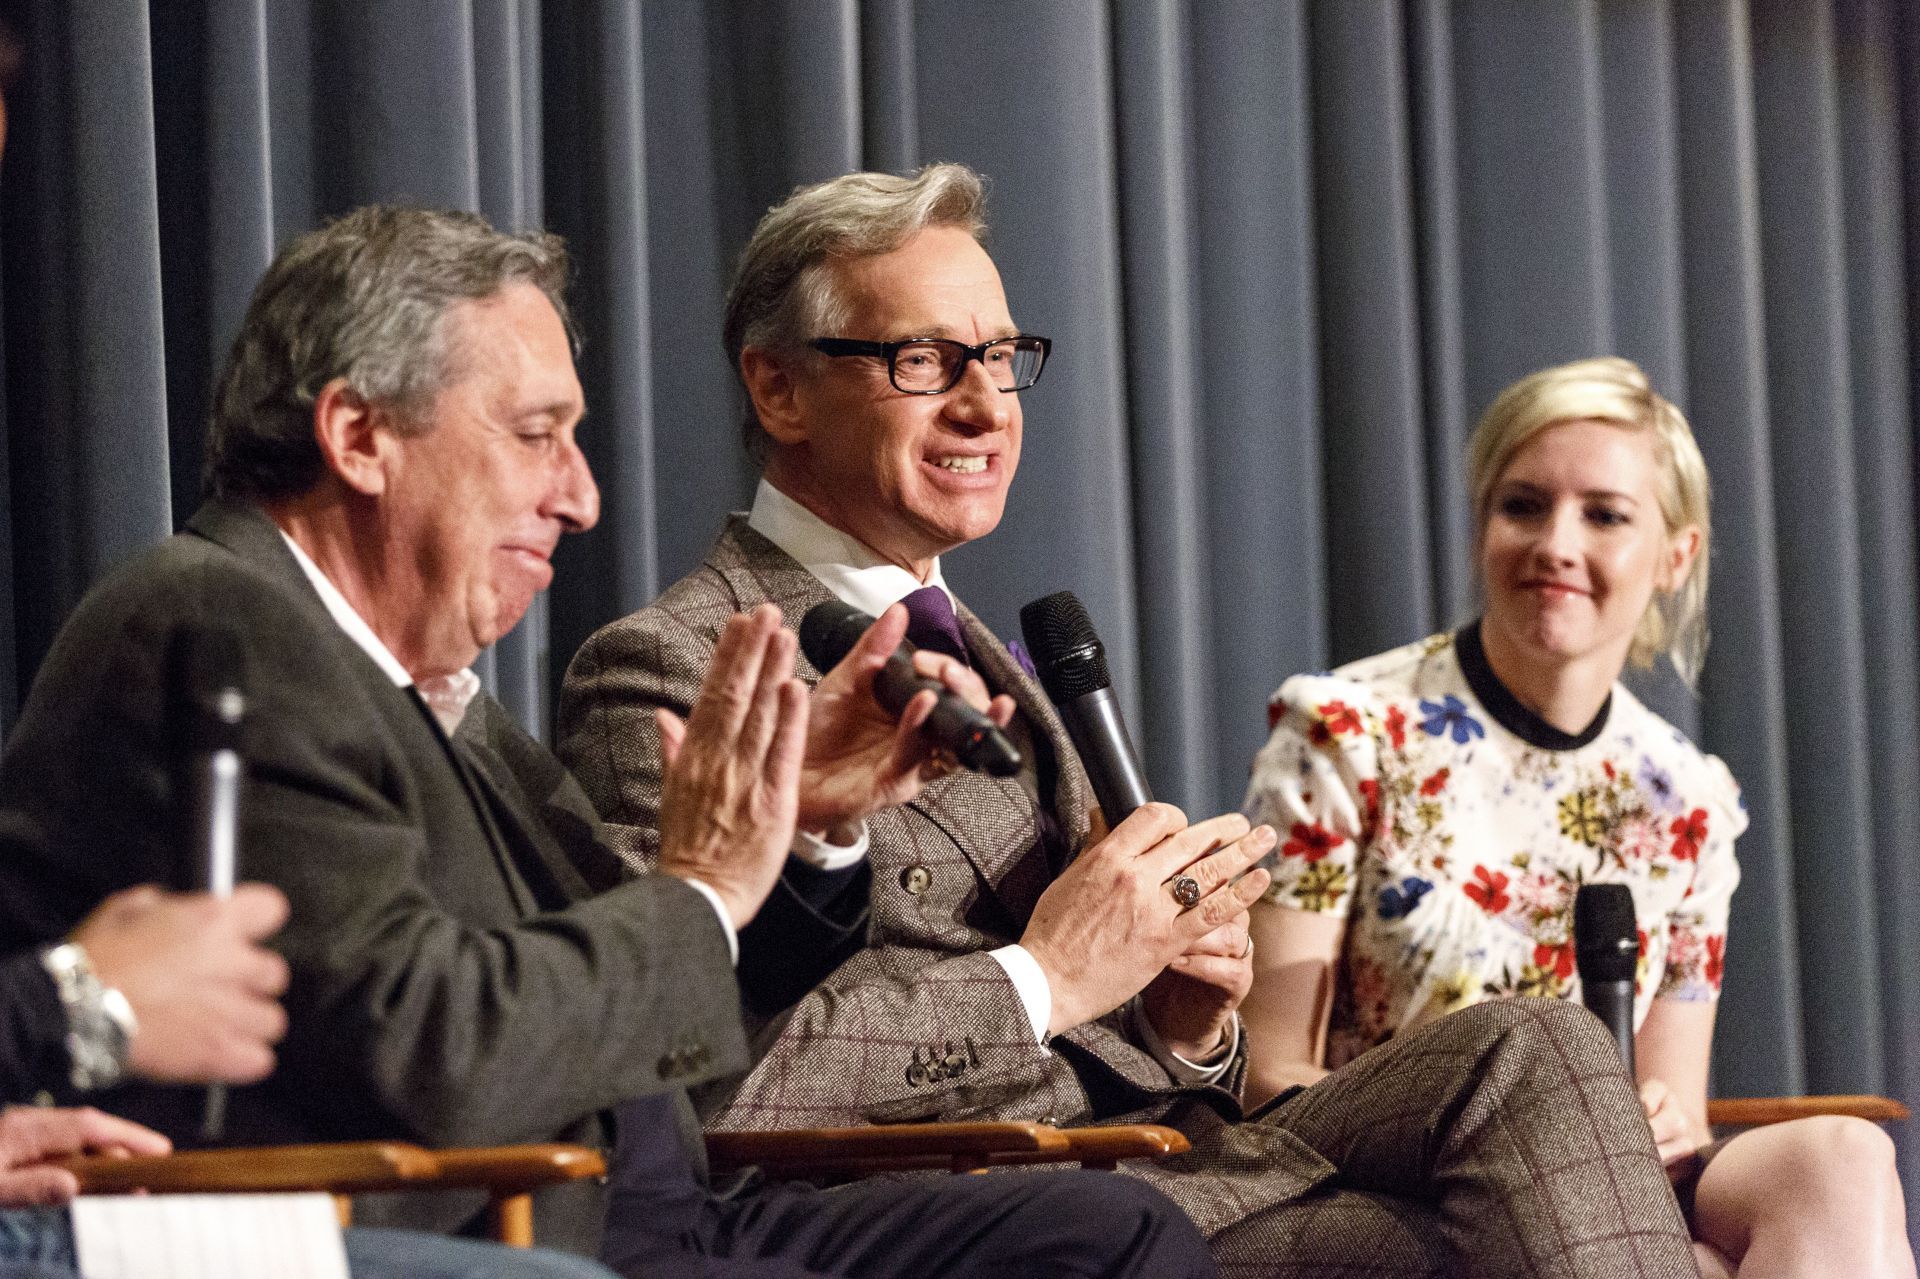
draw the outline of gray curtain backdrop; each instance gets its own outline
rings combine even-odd
[[[1604,351],[1633,356],[1692,417],[1716,482],[1711,657],[1700,697],[1655,679],[1651,700],[1733,767],[1751,808],[1715,1065],[1720,1092],[1875,1091],[1920,1103],[1920,853],[1912,308],[1920,297],[1920,12],[1893,0],[650,0],[39,0],[17,6],[28,56],[0,187],[7,516],[0,524],[0,723],[69,607],[106,566],[167,534],[195,506],[207,389],[259,272],[286,239],[362,201],[412,200],[477,209],[504,226],[550,225],[576,247],[590,454],[606,499],[601,529],[568,543],[552,595],[484,662],[489,681],[530,725],[542,728],[559,670],[584,636],[686,571],[753,479],[735,443],[736,389],[719,347],[720,305],[730,263],[758,214],[796,184],[848,170],[964,160],[992,178],[993,247],[1021,325],[1056,339],[1056,361],[1027,400],[1024,470],[999,533],[950,557],[949,578],[1005,634],[1024,600],[1069,587],[1085,599],[1109,645],[1159,792],[1201,813],[1237,804],[1267,695],[1288,673],[1332,665],[1465,620],[1474,610],[1461,444],[1478,410],[1510,379],[1547,363]]]

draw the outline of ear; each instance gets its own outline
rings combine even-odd
[[[740,355],[740,374],[761,424],[775,442],[783,446],[804,443],[809,435],[798,403],[799,385],[787,364],[767,349],[749,346]]]
[[[1664,575],[1663,590],[1670,594],[1678,591],[1684,584],[1702,544],[1701,532],[1697,525],[1688,525],[1670,538],[1663,563]]]
[[[316,396],[313,413],[314,437],[327,467],[349,488],[367,497],[382,494],[387,484],[386,453],[394,439],[390,431],[381,429],[383,415],[350,387],[344,377],[330,380]]]

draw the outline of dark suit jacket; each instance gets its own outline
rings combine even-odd
[[[1173,1122],[1195,1142],[1195,1155],[1166,1164],[1128,1168],[1156,1182],[1210,1234],[1265,1206],[1295,1196],[1332,1173],[1326,1161],[1278,1126],[1238,1122],[1239,1061],[1220,1087],[1178,1085],[1114,1016],[1083,1025],[1040,1045],[1010,980],[987,951],[1017,940],[1054,871],[1039,837],[1034,795],[1048,803],[1076,849],[1089,831],[1090,786],[1045,692],[964,607],[960,616],[977,668],[991,689],[1011,694],[1020,708],[1012,728],[1036,772],[1024,782],[962,771],[929,786],[912,804],[870,817],[871,911],[848,957],[813,990],[758,1026],[755,1069],[709,1120],[710,1127],[759,1128],[906,1120],[1018,1119],[1077,1124],[1105,1121]],[[699,687],[720,629],[731,614],[773,601],[792,627],[814,605],[833,597],[821,582],[735,516],[699,568],[666,591],[654,604],[597,632],[573,659],[562,694],[558,750],[606,818],[608,840],[640,866],[656,852],[660,762],[651,709],[661,704],[684,714]],[[818,936],[806,938],[801,971],[821,952]],[[821,676],[802,656],[799,674],[811,683]],[[743,951],[742,980],[757,970]]]
[[[442,1145],[564,1140],[607,1144],[606,1109],[630,1097],[678,1089],[743,1064],[745,1044],[723,931],[708,903],[684,883],[661,875],[619,884],[620,866],[598,843],[592,811],[557,761],[483,697],[451,743],[412,692],[396,687],[332,620],[271,522],[256,507],[211,503],[181,533],[108,576],[82,602],[46,658],[0,768],[0,802],[37,836],[0,864],[0,950],[58,937],[110,891],[136,883],[181,881],[169,734],[167,661],[182,633],[214,622],[234,629],[247,650],[249,695],[241,875],[278,884],[292,900],[292,920],[275,943],[292,964],[289,1033],[274,1077],[231,1096],[227,1137],[234,1144],[389,1137]],[[201,1092],[140,1086],[95,1100],[190,1143]],[[549,1196],[540,1221],[543,1242],[591,1249],[599,1214],[596,1187]],[[476,1211],[474,1197],[431,1202],[412,1196],[361,1214],[362,1223],[453,1229]]]

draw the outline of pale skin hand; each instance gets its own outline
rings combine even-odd
[[[719,894],[736,931],[751,920],[778,880],[796,830],[798,783],[808,719],[807,689],[792,676],[797,640],[781,626],[780,610],[769,604],[730,619],[719,640],[712,663],[687,723],[666,710],[656,710],[666,771],[661,802],[661,872],[702,882]]]
[[[0,1208],[55,1206],[69,1203],[79,1191],[74,1174],[48,1161],[75,1154],[164,1155],[172,1149],[166,1136],[91,1108],[49,1109],[33,1107],[10,1107],[0,1112]]]
[[[268,1075],[274,1067],[273,1047],[285,1034],[286,1017],[277,1000],[289,981],[286,961],[259,944],[285,924],[289,905],[278,889],[262,884],[241,884],[227,900],[204,894],[172,894],[147,885],[112,894],[75,929],[69,939],[83,947],[100,982],[123,992],[134,1012],[139,1028],[129,1047],[129,1069],[142,1077],[167,1082],[254,1082]]]
[[[1200,1062],[1216,1054],[1226,1043],[1233,1015],[1247,994],[1253,975],[1251,956],[1247,952],[1248,925],[1244,914],[1207,934],[1169,964],[1142,992],[1142,1009],[1167,1047],[1189,1061]]]
[[[832,842],[844,845],[856,840],[858,823],[869,814],[908,802],[930,781],[951,770],[952,763],[939,757],[933,744],[917,731],[936,705],[932,691],[917,693],[897,719],[874,701],[873,678],[904,639],[909,617],[904,605],[889,606],[842,661],[824,677],[812,693],[806,747],[801,776],[799,822],[801,829],[825,833]],[[1003,728],[1010,720],[1015,704],[1009,696],[989,698],[984,682],[963,661],[923,649],[913,655],[916,673],[939,681]]]
[[[1241,875],[1273,846],[1274,834],[1266,826],[1250,833],[1244,816],[1230,814],[1188,827],[1178,808],[1153,802],[1140,808],[1103,840],[1085,850],[1042,894],[1020,942],[1045,972],[1052,995],[1051,1036],[1110,1012],[1147,986],[1169,963],[1198,945],[1204,936],[1239,919],[1269,882],[1264,869]],[[1204,895],[1194,908],[1182,912],[1165,883],[1182,872],[1197,879]]]

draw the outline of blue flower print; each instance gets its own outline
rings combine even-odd
[[[1448,693],[1439,704],[1422,698],[1419,704],[1421,712],[1429,717],[1421,723],[1421,729],[1429,735],[1438,737],[1451,730],[1452,741],[1463,746],[1474,738],[1485,737],[1485,731],[1482,725],[1468,713],[1464,702]]]
[[[1643,756],[1636,780],[1648,799],[1650,807],[1657,813],[1670,813],[1678,810],[1678,796],[1670,773],[1660,768],[1651,757]]]
[[[1411,914],[1420,901],[1434,886],[1432,882],[1418,877],[1408,876],[1398,885],[1389,885],[1381,890],[1378,901],[1378,913],[1384,919],[1397,919]]]

